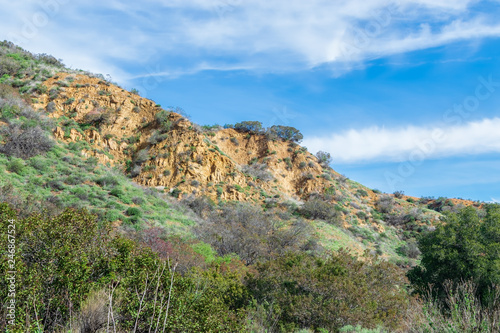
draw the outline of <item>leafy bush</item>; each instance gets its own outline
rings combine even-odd
[[[376,203],[377,209],[382,213],[389,213],[393,210],[394,204],[394,198],[388,195],[384,195],[379,197]]]
[[[148,142],[152,144],[156,144],[161,142],[168,138],[168,134],[162,134],[158,131],[156,131],[148,138]]]
[[[353,325],[348,325],[346,326],[345,326],[338,331],[341,333],[382,333],[387,332],[381,328],[369,329],[361,327],[361,325],[351,326]]]
[[[419,247],[422,252],[421,266],[417,266],[408,273],[408,277],[418,291],[422,293],[426,292],[428,284],[433,284],[435,293],[442,296],[444,292],[442,283],[447,280],[456,283],[461,281],[472,280],[477,286],[477,296],[486,301],[488,297],[489,289],[493,285],[500,285],[500,268],[497,264],[500,260],[499,246],[500,242],[500,205],[489,205],[487,209],[487,214],[482,220],[479,216],[477,210],[472,207],[465,208],[458,214],[448,214],[444,224],[438,226],[435,231],[429,233],[419,238]]]
[[[36,157],[32,157],[29,161],[30,166],[39,171],[43,172],[48,170],[48,169],[51,164],[49,160],[45,158],[38,156],[34,156]]]
[[[150,157],[147,149],[142,149],[136,154],[135,158],[135,162],[140,164],[146,162]]]
[[[291,332],[301,328],[322,328],[335,332],[348,324],[359,324],[365,327],[374,327],[378,325],[394,330],[401,325],[405,311],[408,307],[408,296],[404,290],[405,278],[401,271],[395,266],[387,262],[375,260],[369,257],[361,261],[344,251],[337,253],[331,253],[321,259],[304,254],[289,254],[265,263],[256,264],[257,274],[248,276],[247,283],[257,302],[265,308],[268,314],[274,316],[278,321],[282,331]]]
[[[91,111],[84,115],[83,120],[84,123],[99,128],[103,125],[109,125],[113,123],[115,118],[115,116],[111,110],[107,110],[103,108],[97,107],[99,108],[95,108]]]
[[[8,327],[14,331],[56,331],[70,326],[70,318],[74,319],[73,328],[102,327],[111,318],[109,324],[112,331],[127,332],[144,332],[152,328],[163,331],[239,332],[243,330],[242,308],[248,301],[248,293],[241,281],[241,275],[227,267],[211,269],[205,272],[199,270],[185,271],[182,276],[176,270],[178,265],[162,259],[149,248],[117,235],[112,236],[108,228],[99,226],[94,216],[85,211],[66,210],[62,214],[52,217],[36,214],[22,220],[7,204],[0,204],[0,228],[8,230],[9,220],[15,221],[16,238],[15,267],[9,267],[8,252],[3,250],[0,260],[0,271],[3,276],[9,276],[8,271],[16,270],[16,311],[24,315],[15,317],[15,325]],[[0,330],[7,331],[7,306],[0,307]],[[7,279],[0,279],[0,298],[7,301],[9,289]],[[6,232],[0,235],[0,246],[6,249],[10,243]]]
[[[0,130],[1,134],[6,138],[7,142],[0,146],[0,152],[10,156],[14,156],[26,159],[41,154],[45,153],[53,147],[54,143],[48,136],[39,126],[26,128],[16,124],[10,124],[7,126],[3,126]]]
[[[104,186],[109,186],[113,187],[119,185],[120,183],[118,177],[111,174],[107,174],[109,175],[102,176],[96,179],[95,182],[101,186],[106,187]]]
[[[8,75],[10,76],[14,76],[21,69],[21,65],[18,62],[11,58],[6,57],[0,59],[0,76]]]
[[[274,178],[271,173],[267,170],[267,165],[263,163],[262,164],[258,163],[254,163],[250,165],[246,165],[242,167],[242,172],[246,174],[247,174],[253,178],[262,180],[263,181],[269,181],[273,179]]]
[[[74,309],[78,309],[82,299],[93,287],[101,274],[107,275],[106,270],[108,263],[108,249],[98,246],[106,237],[97,227],[93,217],[84,212],[67,211],[54,218],[45,218],[40,215],[35,215],[19,221],[6,204],[0,204],[0,222],[3,228],[7,230],[8,217],[16,219],[17,246],[20,250],[16,255],[17,284],[16,297],[16,310],[23,313],[23,318],[16,317],[18,327],[23,327],[26,321],[35,326],[40,325],[46,330],[50,330],[62,324],[69,319],[68,296]],[[6,282],[4,278],[0,283],[1,298],[6,300]],[[4,273],[8,270],[5,256],[0,263],[0,270]],[[1,241],[3,247],[7,248],[7,236],[2,236]],[[5,311],[5,306],[0,311]],[[0,317],[5,318],[5,314]]]
[[[190,196],[183,199],[183,204],[187,206],[188,207],[199,216],[203,218],[207,217],[209,213],[213,211],[215,208],[215,203],[209,198],[205,196],[198,197]]]
[[[22,173],[25,168],[25,164],[23,160],[15,158],[14,158],[8,163],[7,168],[7,170],[18,174],[22,174]]]
[[[324,220],[331,223],[337,223],[339,218],[339,214],[335,208],[335,206],[320,199],[314,198],[308,200],[299,210],[300,214],[309,219],[319,219]]]
[[[127,215],[130,216],[135,216],[139,217],[142,216],[142,212],[139,208],[133,207],[129,207],[126,212]]]
[[[304,180],[310,180],[314,179],[314,175],[311,173],[302,173],[302,176]]]
[[[399,248],[398,247],[398,252],[403,255],[413,259],[416,259],[421,253],[418,247],[416,240],[412,238],[413,239],[410,239],[403,245]]]
[[[404,191],[396,191],[393,193],[394,197],[399,199],[403,198],[404,194]]]
[[[330,153],[322,151],[318,151],[316,154],[317,159],[320,164],[323,168],[327,167],[332,161],[332,159]]]
[[[367,191],[363,189],[357,189],[356,191],[356,195],[362,197],[367,197],[368,195]]]
[[[159,126],[165,129],[165,131],[168,131],[170,129],[171,125],[170,116],[170,112],[165,110],[162,110],[155,114],[156,123],[157,122]]]
[[[141,205],[145,203],[145,199],[141,197],[133,197],[132,200],[133,203],[137,205]]]
[[[196,234],[204,241],[212,246],[221,257],[235,253],[247,264],[253,264],[258,260],[264,258],[268,259],[278,255],[282,255],[288,251],[297,250],[308,243],[308,228],[306,224],[300,221],[289,225],[274,223],[272,216],[265,215],[259,207],[241,203],[224,205],[219,212],[213,211],[207,219],[196,228]]]
[[[118,220],[123,219],[123,216],[119,210],[113,209],[108,209],[105,214],[104,216],[105,220],[109,222],[113,222]]]

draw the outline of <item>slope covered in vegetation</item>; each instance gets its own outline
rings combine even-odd
[[[414,289],[425,295],[426,282],[439,283],[446,278],[458,281],[486,274],[484,270],[464,268],[455,275],[429,275],[432,265],[445,266],[433,260],[443,222],[451,226],[466,215],[452,215],[466,206],[481,224],[487,208],[484,204],[462,200],[406,197],[400,192],[389,195],[365,187],[331,170],[328,153],[312,154],[299,145],[302,135],[294,128],[278,125],[265,129],[257,120],[223,126],[198,126],[171,108],[162,109],[160,105],[127,91],[97,75],[66,69],[60,61],[48,55],[34,55],[8,42],[0,43],[0,203],[1,227],[6,231],[15,220],[16,228],[17,316],[12,327],[3,311],[0,327],[20,331],[38,329],[48,331],[70,330],[78,331],[115,330],[122,331],[222,331],[287,332],[301,330],[354,332],[357,325],[378,330],[425,332],[425,318],[447,323],[444,299],[455,297],[441,288],[440,301],[427,307],[411,295]],[[481,237],[490,237],[488,245],[473,253],[495,260],[497,215],[488,213],[488,229]],[[482,294],[497,278],[479,284],[477,309],[487,305]],[[490,305],[491,315],[475,320],[489,330],[498,311]],[[411,272],[412,286],[405,278],[406,270],[419,264],[420,249],[424,251],[422,264]],[[9,281],[2,281],[2,302],[9,302]],[[3,272],[10,271],[5,251],[0,266]],[[1,246],[8,248],[9,235],[2,233]],[[459,286],[446,291],[470,290]],[[494,264],[485,270],[496,273]]]

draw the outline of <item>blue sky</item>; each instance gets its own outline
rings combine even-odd
[[[387,192],[402,190],[408,195],[458,197],[489,201],[500,200],[500,22],[500,2],[463,0],[336,0],[286,0],[181,0],[111,1],[26,0],[21,2],[4,1],[0,15],[0,39],[8,39],[33,52],[48,53],[62,59],[66,65],[107,75],[124,87],[140,89],[141,94],[165,106],[181,106],[195,123],[203,124],[223,124],[249,120],[260,120],[267,126],[282,124],[297,127],[304,135],[304,144],[312,152],[323,150],[332,153],[334,170],[370,187]]]

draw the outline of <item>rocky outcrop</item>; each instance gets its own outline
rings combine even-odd
[[[54,110],[50,116],[59,121],[53,135],[60,140],[77,142],[84,140],[89,148],[81,152],[87,156],[95,156],[99,162],[122,167],[132,174],[137,183],[153,187],[161,187],[168,191],[174,190],[188,194],[205,195],[222,200],[245,200],[260,201],[275,197],[300,200],[307,197],[312,193],[322,193],[326,188],[335,187],[334,178],[339,175],[332,170],[324,170],[317,162],[315,157],[296,144],[279,140],[270,140],[263,135],[241,133],[232,129],[221,129],[213,132],[204,131],[179,114],[169,113],[166,124],[161,125],[155,116],[163,109],[152,101],[131,93],[105,81],[83,75],[72,76],[66,73],[61,73],[43,83],[47,88],[47,93],[37,96],[35,108]]]

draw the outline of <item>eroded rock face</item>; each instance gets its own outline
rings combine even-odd
[[[325,169],[318,163],[317,158],[295,143],[281,140],[270,140],[267,136],[239,132],[233,129],[203,130],[179,114],[166,111],[152,101],[131,93],[109,83],[83,75],[60,74],[44,82],[48,89],[46,94],[31,96],[37,100],[33,108],[48,110],[57,123],[54,134],[57,139],[67,142],[82,142],[82,152],[84,156],[97,158],[99,163],[121,168],[139,184],[155,188],[161,191],[199,196],[204,195],[216,200],[232,201],[237,200],[269,205],[290,200],[294,205],[317,195],[335,205],[335,209],[342,212],[342,219],[346,228],[354,218],[359,223],[373,223],[375,229],[382,231],[383,227],[371,213],[375,208],[380,195],[361,185],[350,181],[329,168]],[[408,210],[403,200],[398,210]],[[361,211],[363,217],[360,221],[356,216]]]
[[[48,103],[53,111],[50,116],[59,120],[53,135],[58,139],[71,142],[85,141],[87,148],[82,151],[83,155],[96,157],[100,163],[121,167],[131,173],[137,183],[170,191],[174,189],[187,194],[206,195],[214,199],[262,202],[266,200],[307,199],[311,194],[328,192],[333,195],[337,192],[335,178],[340,176],[331,169],[325,170],[307,150],[293,143],[280,140],[269,140],[266,136],[242,133],[232,129],[221,129],[213,132],[200,130],[198,126],[176,113],[167,113],[152,101],[126,91],[110,83],[83,75],[60,74],[44,82],[48,89],[46,94],[38,96],[34,108],[47,109]],[[156,117],[161,112],[162,118]]]

